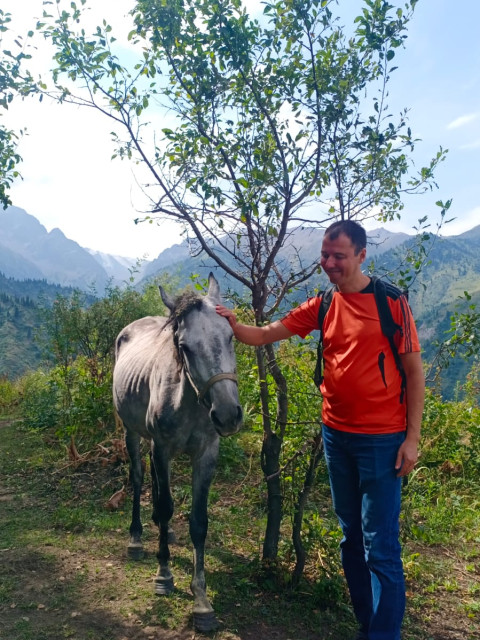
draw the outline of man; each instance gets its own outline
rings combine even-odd
[[[382,332],[371,279],[360,270],[366,256],[366,232],[357,222],[347,220],[334,223],[325,232],[321,253],[321,266],[336,288],[323,325],[324,378],[320,387],[323,397],[322,415],[324,448],[330,478],[333,504],[344,535],[341,544],[342,562],[359,628],[356,640],[399,640],[405,605],[405,589],[399,537],[401,479],[412,471],[417,461],[424,396],[424,377],[417,334],[408,302],[395,287],[387,285],[387,299],[394,321],[402,327],[395,340],[406,379],[406,396],[403,400],[401,375],[396,365],[389,342]],[[298,335],[304,337],[318,327],[318,316],[321,296],[308,300],[280,320],[262,327],[239,324],[231,310],[219,305],[217,312],[228,319],[237,339],[247,344],[258,346]]]

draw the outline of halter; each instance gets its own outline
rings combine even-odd
[[[238,379],[235,373],[224,372],[213,375],[205,384],[201,390],[199,390],[190,373],[182,351],[179,347],[179,352],[183,368],[189,382],[196,394],[197,398],[199,404],[205,401],[205,397],[211,386],[221,380],[229,379],[238,384]]]
[[[197,395],[199,404],[204,400],[206,395],[211,386],[218,381],[222,380],[227,379],[231,380],[238,384],[238,379],[236,373],[220,373],[213,376],[208,380],[203,389],[199,392],[191,379],[190,375],[187,371],[190,383],[194,389]]]
[[[176,328],[174,328],[174,342],[181,361],[182,367],[190,384],[197,395],[198,404],[205,402],[206,395],[212,385],[217,382],[226,379],[231,380],[238,384],[238,378],[236,374],[232,372],[223,372],[216,374],[209,378],[201,390],[199,390],[190,373],[184,353],[178,343]]]

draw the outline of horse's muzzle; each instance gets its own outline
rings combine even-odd
[[[220,405],[211,408],[210,417],[218,434],[223,437],[235,434],[239,431],[243,423],[243,411],[241,406],[239,404],[230,406]]]

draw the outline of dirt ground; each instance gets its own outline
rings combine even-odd
[[[342,640],[331,628],[326,634],[320,628],[317,635],[300,628],[295,638],[280,626],[260,620],[240,630],[230,630],[223,625],[221,619],[219,630],[211,634],[202,634],[193,630],[191,616],[187,616],[185,627],[174,630],[161,628],[157,625],[146,625],[141,614],[137,616],[129,612],[125,616],[119,615],[124,605],[121,598],[113,597],[109,605],[96,606],[99,581],[122,584],[124,559],[105,558],[103,563],[99,566],[98,560],[90,560],[87,552],[70,553],[65,551],[55,553],[55,563],[44,561],[44,553],[52,553],[52,548],[39,549],[37,553],[2,550],[1,564],[9,568],[8,573],[21,581],[20,603],[11,603],[6,611],[0,604],[0,617],[3,630],[15,628],[21,630],[22,626],[38,630],[37,640],[57,640],[64,638],[83,640],[95,639],[136,640],[191,640],[208,637],[220,640],[321,640],[328,638]],[[435,640],[461,640],[480,638],[480,629],[475,635],[465,623],[464,616],[459,616],[457,609],[446,601],[440,606],[436,614],[429,614],[428,623],[422,622],[429,634],[423,637]],[[90,573],[95,573],[94,585],[90,588],[86,585],[82,588],[82,599],[77,601],[74,610],[67,598],[62,605],[62,599],[73,577],[91,563]],[[0,640],[19,640],[25,636],[19,635],[15,636],[7,635],[0,628]],[[186,607],[191,605],[189,594],[185,593]],[[135,595],[127,591],[124,597],[129,600]]]
[[[175,571],[182,570],[185,575],[177,585],[175,593],[166,599],[153,596],[152,578],[156,570],[155,539],[152,533],[148,542],[146,558],[127,570],[126,547],[127,531],[113,530],[107,538],[93,545],[91,538],[67,530],[60,546],[55,544],[59,532],[52,533],[50,542],[44,532],[36,537],[35,531],[21,531],[23,543],[0,544],[0,640],[193,640],[207,637],[213,640],[350,640],[352,626],[338,627],[335,622],[336,613],[318,612],[319,627],[314,631],[305,627],[297,609],[290,610],[287,597],[279,609],[281,613],[276,618],[265,614],[271,598],[282,599],[282,595],[259,592],[253,605],[255,611],[242,612],[218,595],[218,603],[221,610],[218,630],[209,634],[194,632],[191,612],[192,600],[188,587],[190,545],[185,517],[179,514],[174,525],[179,543],[171,553],[179,556]],[[443,560],[450,560],[452,584],[458,585],[455,590],[436,591],[428,607],[423,612],[410,607],[406,618],[405,639],[428,640],[480,640],[480,628],[475,627],[475,620],[466,616],[462,604],[471,577],[445,548],[422,548],[421,553],[437,554]],[[38,481],[26,472],[22,483],[11,484],[0,469],[0,517],[10,518],[23,510],[42,509],[47,504],[34,504],[28,490],[28,483]],[[77,472],[80,493],[88,493],[100,478],[81,469]],[[409,599],[415,598],[414,585],[409,585]],[[170,623],[173,610],[176,622],[173,629]],[[292,615],[296,616],[292,630]],[[62,482],[57,475],[55,483]]]
[[[25,547],[0,550],[1,573],[15,580],[17,600],[4,607],[0,601],[0,640],[22,640],[30,635],[10,635],[13,630],[36,629],[35,640],[59,640],[63,638],[78,640],[190,640],[202,638],[219,640],[294,640],[281,626],[261,621],[238,630],[228,629],[220,617],[218,631],[207,634],[194,632],[191,611],[193,600],[188,589],[180,588],[174,596],[184,608],[184,625],[174,630],[159,627],[158,622],[168,610],[162,613],[161,599],[153,594],[153,578],[156,568],[154,547],[138,565],[142,573],[151,573],[143,581],[141,592],[150,591],[152,606],[145,609],[140,602],[137,614],[130,607],[137,596],[126,582],[125,571],[126,558],[125,549],[126,537],[122,531],[121,541],[112,541],[112,553],[100,558],[77,540],[75,552],[46,545],[34,549]],[[314,635],[303,629],[296,640],[311,640],[334,636]],[[18,497],[0,489],[0,501],[20,502]],[[154,625],[145,621],[149,608],[156,619]],[[179,535],[185,539],[186,531]]]

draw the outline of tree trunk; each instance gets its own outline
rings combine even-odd
[[[315,436],[312,446],[309,466],[304,481],[303,487],[299,493],[298,499],[295,508],[293,524],[292,539],[296,556],[296,563],[292,575],[292,586],[297,587],[304,570],[306,556],[301,537],[301,532],[305,505],[312,488],[316,475],[316,470],[321,459],[323,451],[323,441],[320,433]]]
[[[267,364],[274,379],[277,393],[276,432],[271,429],[270,415],[264,417],[264,438],[262,447],[261,462],[267,485],[267,523],[263,548],[263,561],[275,560],[277,556],[281,525],[283,514],[283,500],[280,475],[280,456],[286,424],[287,412],[287,389],[285,379],[278,366],[272,344],[267,346],[263,349],[268,359]],[[265,357],[261,353],[262,366],[259,365],[259,374],[262,380],[266,379]],[[265,399],[268,401],[268,395]]]
[[[277,556],[281,522],[283,514],[282,504],[283,502],[279,470],[279,463],[282,441],[273,431],[264,435],[261,457],[261,466],[267,480],[267,522],[263,547],[263,560],[275,560]]]

